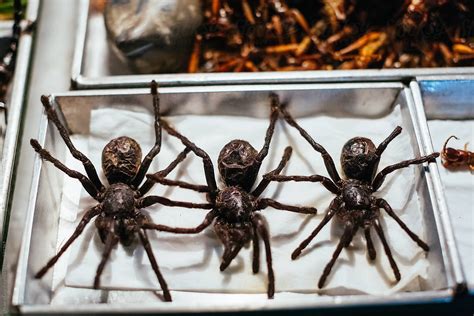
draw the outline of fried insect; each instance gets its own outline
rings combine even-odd
[[[20,24],[23,13],[22,5],[20,0],[14,0],[14,21],[12,29],[12,37],[9,45],[8,50],[1,60],[0,65],[0,102],[5,103],[5,97],[7,92],[8,86],[12,78],[15,67],[19,40],[21,32],[21,28]]]
[[[373,195],[382,185],[387,175],[396,170],[416,164],[421,164],[427,162],[433,162],[440,153],[434,153],[430,155],[404,161],[386,167],[377,173],[378,165],[382,154],[390,142],[401,133],[402,127],[397,127],[377,148],[370,139],[362,137],[356,137],[349,140],[343,147],[341,157],[341,163],[345,178],[340,178],[331,155],[303,129],[297,123],[285,109],[281,108],[281,113],[288,124],[298,130],[302,136],[315,150],[321,154],[330,178],[321,175],[301,176],[264,175],[265,179],[275,181],[319,182],[328,190],[336,195],[330,204],[329,209],[321,222],[311,234],[294,251],[291,256],[294,261],[322,229],[335,215],[344,224],[344,231],[330,261],[326,266],[318,282],[318,287],[322,289],[332,268],[343,248],[348,247],[359,228],[363,229],[367,244],[368,253],[371,260],[375,260],[376,254],[371,235],[372,226],[380,239],[397,281],[401,280],[401,274],[393,257],[379,220],[380,216],[379,210],[384,209],[400,226],[423,250],[428,251],[429,246],[407,227],[392,209],[388,202],[382,198],[377,198]]]
[[[283,204],[275,200],[267,198],[259,198],[269,184],[269,180],[264,179],[252,190],[262,163],[268,153],[278,115],[277,107],[279,103],[278,98],[275,94],[271,94],[272,109],[269,126],[267,130],[263,147],[259,152],[254,147],[244,140],[233,140],[223,147],[219,155],[218,162],[218,169],[224,184],[222,188],[217,187],[213,163],[207,153],[173,128],[165,120],[161,120],[163,127],[171,135],[177,138],[203,160],[204,169],[207,186],[196,185],[180,181],[168,180],[161,176],[148,176],[148,178],[166,185],[172,185],[200,192],[206,192],[212,209],[206,216],[204,221],[195,228],[171,228],[149,223],[143,228],[185,234],[193,234],[201,232],[207,227],[214,223],[214,230],[224,247],[220,270],[224,271],[238,254],[242,247],[251,242],[253,243],[253,261],[252,268],[254,273],[259,273],[260,257],[259,239],[262,238],[265,248],[267,265],[268,281],[267,298],[273,298],[275,290],[275,284],[270,243],[270,235],[266,225],[264,217],[257,212],[266,208],[271,207],[280,210],[306,214],[315,214],[317,210],[311,207],[302,207]],[[270,174],[278,174],[283,170],[289,159],[292,151],[291,147],[287,147],[279,164]]]
[[[72,156],[83,163],[87,176],[77,171],[70,169],[52,156],[49,152],[42,148],[38,141],[33,139],[29,142],[42,159],[52,163],[59,169],[70,177],[79,180],[84,188],[99,204],[87,210],[74,232],[62,246],[58,252],[34,277],[42,278],[50,268],[54,266],[60,257],[84,230],[86,226],[93,218],[101,240],[104,244],[103,254],[95,276],[93,287],[97,290],[100,286],[100,278],[113,249],[119,242],[126,246],[131,244],[138,237],[145,250],[162,289],[165,301],[172,301],[167,284],[160,271],[144,227],[152,221],[139,210],[158,203],[167,206],[208,209],[213,207],[209,204],[202,204],[174,201],[158,196],[144,196],[154,185],[153,181],[147,180],[141,185],[153,159],[159,154],[161,147],[161,131],[158,89],[157,83],[153,81],[151,85],[155,121],[154,125],[155,135],[155,144],[142,161],[142,152],[139,144],[130,137],[124,136],[113,139],[104,148],[102,154],[102,168],[109,185],[105,186],[100,180],[96,170],[91,161],[73,145],[66,127],[60,120],[48,97],[42,96],[41,100],[49,120],[55,125]],[[185,149],[168,167],[156,173],[155,176],[166,176],[181,162],[185,159],[190,149]]]
[[[472,171],[474,171],[474,152],[469,151],[467,148],[467,142],[465,145],[463,150],[455,149],[451,147],[447,147],[448,142],[453,138],[458,139],[456,136],[452,135],[446,140],[442,149],[441,154],[442,163],[445,168],[459,168],[468,167]]]

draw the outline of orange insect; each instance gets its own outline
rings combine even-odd
[[[449,147],[447,147],[449,140],[453,138],[458,139],[457,137],[453,135],[448,138],[444,144],[443,148],[441,153],[442,163],[445,168],[456,168],[469,167],[470,171],[474,171],[474,152],[468,151],[467,148],[467,142],[464,147],[464,150],[460,150]]]

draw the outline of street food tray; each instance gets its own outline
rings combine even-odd
[[[275,299],[270,301],[261,289],[249,291],[209,289],[201,291],[177,286],[173,273],[182,270],[172,267],[164,270],[164,276],[168,275],[174,302],[166,303],[161,300],[159,288],[147,287],[128,288],[127,284],[110,284],[101,291],[91,290],[69,271],[82,271],[73,268],[66,255],[42,280],[35,279],[34,275],[56,251],[66,237],[64,227],[74,227],[81,202],[66,201],[68,212],[65,216],[61,206],[68,195],[65,177],[50,164],[36,157],[35,168],[16,275],[12,304],[22,313],[80,312],[191,312],[313,309],[357,306],[444,302],[451,301],[465,285],[463,270],[459,259],[439,177],[438,162],[410,168],[407,179],[413,181],[413,199],[417,204],[411,208],[417,212],[424,240],[430,245],[430,252],[418,254],[414,261],[426,260],[425,276],[415,276],[411,283],[399,288],[392,284],[387,285],[387,290],[369,294],[351,287],[316,291],[317,274],[312,275],[297,268],[299,260],[291,261],[287,252],[287,264],[298,270],[300,278],[313,279],[314,287],[296,291],[284,290],[285,264],[275,266],[277,281]],[[421,156],[432,152],[430,136],[422,104],[415,101],[410,88],[400,83],[332,83],[326,84],[303,84],[231,85],[220,86],[160,88],[162,112],[178,125],[196,118],[209,128],[199,139],[199,130],[203,130],[203,125],[195,126],[189,137],[198,142],[208,141],[221,146],[233,138],[226,133],[212,128],[222,116],[229,120],[220,127],[227,130],[246,121],[268,123],[268,96],[270,92],[276,92],[297,120],[317,119],[328,127],[310,126],[310,135],[324,134],[329,136],[318,138],[338,162],[339,150],[347,139],[354,136],[370,135],[376,124],[388,124],[391,128],[384,132],[387,136],[397,124],[403,127],[403,140],[387,149],[380,165],[397,160],[397,150],[410,150],[399,155]],[[152,116],[149,89],[122,89],[103,91],[97,90],[73,92],[50,96],[54,106],[61,111],[74,137],[88,137],[101,130],[102,122],[94,122],[98,111],[108,111],[106,117],[117,119],[120,111],[127,110],[148,116],[147,123]],[[311,231],[320,220],[327,207],[327,196],[317,200],[318,215],[304,221],[304,225],[289,234],[285,231],[271,240],[276,251],[302,239],[301,231]],[[65,162],[69,154],[57,131],[44,115],[38,137],[40,143],[61,161]],[[410,204],[403,179],[391,181],[383,192],[391,202],[400,205]],[[310,163],[317,173],[326,174],[318,155],[310,147],[292,143],[303,162],[294,166]],[[355,267],[369,272],[363,286],[368,287],[383,275],[378,264],[371,265],[363,254]],[[276,131],[274,159],[278,159],[287,140],[298,138],[286,136],[287,130],[279,125]],[[293,225],[275,225],[279,217],[269,210],[267,220],[273,233]],[[153,242],[159,260],[169,261],[171,266],[179,254],[172,252],[167,258],[159,257],[161,234]],[[311,197],[318,184],[299,187],[293,194]],[[78,247],[71,260],[88,260],[87,247]],[[315,254],[327,247],[333,250],[336,240],[329,245],[318,239],[317,246],[309,251]],[[245,129],[247,137],[254,135],[263,142],[263,137],[250,125]],[[334,268],[334,274],[351,268],[349,256],[349,264],[342,263]],[[315,203],[314,199],[301,201],[287,196],[288,202],[299,204]],[[285,196],[287,185],[267,191]],[[96,168],[100,167],[100,154],[91,151]],[[130,269],[146,270],[151,268],[129,262]],[[389,226],[387,237],[397,233],[398,226]],[[196,279],[190,286],[197,287],[206,280]],[[165,142],[163,151],[173,151],[169,144]],[[207,260],[195,266],[205,270]],[[91,223],[89,237],[95,234],[95,227]],[[184,211],[181,224],[186,223],[186,213],[195,211]],[[394,206],[396,212],[403,212],[404,206]],[[391,225],[388,216],[383,215],[385,225]],[[216,267],[212,274],[219,279],[220,273]],[[379,143],[385,136],[378,135],[374,142]],[[402,181],[402,188],[396,191],[397,181]],[[378,257],[384,257],[383,251],[378,247]],[[339,121],[350,127],[342,130]],[[265,283],[266,277],[259,276],[260,283]],[[365,244],[358,250],[365,255]],[[412,241],[402,232],[407,244]],[[249,264],[249,259],[245,255],[242,262]],[[104,127],[112,135],[115,129]],[[270,171],[273,166],[265,166],[265,170]],[[203,175],[199,177],[196,181],[202,183]],[[167,211],[160,207],[158,214]],[[351,278],[343,279],[349,285]],[[331,227],[330,231],[337,231],[337,227]],[[199,247],[212,247],[205,243]],[[391,244],[396,249],[398,241]],[[133,120],[132,114],[124,115]],[[250,275],[252,282],[257,275]]]
[[[0,240],[3,244],[4,231],[9,224],[5,221],[8,216],[8,203],[14,170],[15,159],[17,152],[17,146],[20,135],[21,120],[23,111],[24,100],[26,93],[29,71],[31,54],[33,45],[34,36],[34,32],[24,32],[20,37],[15,70],[13,79],[12,79],[7,97],[6,112],[6,128],[4,131],[2,147],[0,150],[1,155],[0,168]],[[25,20],[35,22],[37,17],[40,3],[39,0],[29,0],[25,16]],[[21,24],[24,28],[27,25]]]
[[[103,14],[95,11],[89,6],[89,0],[82,0],[78,2],[79,9],[76,42],[73,60],[72,73],[72,88],[77,89],[122,88],[144,87],[148,85],[151,80],[157,80],[163,86],[209,85],[218,84],[283,83],[339,82],[395,81],[407,81],[417,77],[458,75],[468,75],[474,73],[474,67],[415,68],[350,70],[331,70],[272,72],[228,73],[207,73],[147,74],[134,74],[124,62],[117,58],[108,41]]]
[[[474,140],[474,82],[472,77],[460,77],[462,78],[441,80],[437,79],[425,80],[412,84],[412,89],[416,102],[423,105],[425,112],[432,143],[427,149],[440,151],[450,135],[458,136],[459,140],[452,139],[447,146],[463,150],[466,143],[466,149],[472,151],[472,144]],[[474,295],[474,254],[473,201],[473,193],[474,183],[472,171],[467,167],[451,170],[440,166],[440,180],[446,195],[445,206],[449,211],[453,229],[466,277],[468,287],[470,294]]]

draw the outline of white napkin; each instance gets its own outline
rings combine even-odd
[[[320,221],[334,195],[318,184],[304,183],[272,183],[262,195],[289,204],[315,206],[320,211],[316,217],[268,209],[261,211],[267,220],[271,238],[273,265],[276,276],[276,291],[316,292],[318,279],[336,247],[342,232],[335,218],[320,233],[298,260],[292,261],[289,254],[307,237]],[[149,236],[161,271],[172,290],[225,293],[265,293],[267,286],[266,264],[263,243],[261,247],[261,272],[254,276],[251,267],[252,247],[244,248],[225,272],[219,272],[222,247],[211,226],[200,234],[189,236],[150,231]],[[402,275],[401,281],[395,285],[393,274],[380,242],[373,231],[373,237],[377,251],[377,258],[374,264],[367,259],[365,242],[360,231],[355,237],[351,246],[342,252],[327,281],[323,292],[330,294],[363,293],[385,295],[403,290],[420,290],[418,277],[427,278],[428,259],[424,253],[388,215],[381,211],[385,233]],[[188,115],[168,118],[177,129],[209,153],[215,165],[219,151],[230,140],[237,138],[249,141],[258,151],[261,147],[269,120],[234,116],[196,116]],[[132,137],[140,143],[145,155],[154,142],[152,114],[109,108],[92,111],[90,136],[73,136],[73,142],[83,141],[89,144],[82,149],[100,171],[101,150],[110,139],[124,135]],[[402,122],[400,109],[397,105],[391,114],[379,119],[316,117],[298,119],[299,123],[319,142],[326,148],[338,166],[341,148],[348,139],[355,136],[369,137],[377,145],[391,133],[394,128]],[[101,288],[128,290],[160,290],[159,285],[143,249],[138,242],[126,250],[121,244],[114,250],[102,276]],[[421,168],[411,167],[392,173],[376,196],[385,198],[408,227],[424,239],[423,214],[416,189]],[[63,259],[55,268],[56,285],[65,275],[65,267],[59,267],[68,260],[66,286],[91,288],[104,245],[99,240],[93,221],[69,250],[69,259]],[[260,175],[276,168],[286,145],[293,145],[294,151],[285,175],[327,174],[320,156],[289,126],[279,123],[267,158],[262,166]],[[97,203],[80,187],[79,182],[67,180],[64,187],[58,248],[65,241],[79,221],[85,209]],[[155,223],[183,227],[193,227],[201,223],[207,211],[165,207],[157,205],[146,210]],[[386,166],[414,156],[409,135],[405,131],[391,143],[382,157],[379,170]],[[205,184],[202,162],[192,154],[168,178],[178,178],[194,183]],[[150,168],[150,173],[163,168],[183,149],[181,143],[164,133],[162,150]],[[158,185],[149,194],[163,195],[175,200],[205,202],[204,195],[176,188],[172,189]],[[83,169],[68,155],[67,164],[82,171]]]

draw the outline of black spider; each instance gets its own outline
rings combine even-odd
[[[259,236],[263,239],[266,255],[268,275],[268,285],[267,294],[270,299],[274,297],[274,278],[269,233],[262,215],[256,212],[270,206],[276,209],[308,214],[316,214],[316,208],[301,207],[286,205],[267,198],[258,198],[271,181],[263,179],[253,191],[252,189],[262,163],[268,153],[270,143],[278,116],[278,98],[275,94],[271,94],[271,111],[270,124],[267,130],[263,148],[258,153],[254,147],[244,140],[233,140],[224,146],[219,155],[218,162],[218,168],[224,185],[221,189],[217,187],[213,164],[207,153],[178,132],[165,121],[161,120],[162,126],[169,134],[178,138],[187,147],[203,160],[207,186],[196,185],[180,181],[169,180],[161,176],[148,176],[149,178],[166,185],[172,185],[207,193],[212,209],[206,216],[204,221],[198,226],[194,228],[172,228],[154,224],[145,224],[144,228],[183,234],[192,234],[200,232],[213,223],[215,232],[225,247],[220,267],[221,271],[225,270],[236,256],[244,245],[253,242],[253,273],[259,273]],[[277,174],[281,172],[291,156],[291,147],[287,147],[278,166],[271,174]]]
[[[400,162],[386,167],[376,174],[380,158],[387,146],[403,129],[398,126],[377,148],[370,139],[361,137],[351,138],[343,147],[341,157],[341,163],[345,178],[341,179],[335,167],[334,161],[329,154],[320,144],[316,143],[306,131],[300,127],[283,106],[280,110],[285,120],[292,126],[297,129],[304,138],[314,149],[321,154],[330,177],[328,178],[320,175],[300,176],[264,175],[265,179],[273,181],[289,181],[320,182],[331,192],[337,195],[331,203],[328,212],[320,223],[308,238],[304,240],[292,254],[292,260],[296,259],[312,240],[334,215],[344,224],[344,232],[330,261],[325,268],[318,284],[319,288],[323,287],[326,280],[343,247],[348,247],[359,228],[363,227],[370,260],[375,260],[376,254],[371,237],[371,227],[373,226],[381,241],[397,281],[401,279],[400,273],[383,233],[382,227],[379,222],[379,209],[384,209],[417,244],[425,251],[429,251],[428,245],[424,242],[404,224],[384,199],[374,197],[373,193],[380,188],[388,174],[398,169],[404,168],[410,165],[434,161],[440,153],[434,153],[430,155]]]
[[[109,183],[107,187],[102,184],[94,167],[90,160],[74,146],[70,139],[68,131],[59,119],[48,97],[42,96],[41,100],[49,120],[55,125],[73,157],[77,159],[83,163],[87,176],[79,172],[68,168],[54,157],[39,144],[37,140],[32,139],[31,144],[41,158],[52,163],[59,169],[72,178],[78,179],[89,194],[99,203],[87,211],[73,233],[53,258],[36,274],[35,278],[41,278],[56,263],[59,258],[82,232],[87,224],[96,216],[95,222],[100,238],[105,245],[101,261],[97,269],[93,288],[100,288],[100,277],[113,248],[120,242],[124,245],[130,245],[138,236],[145,250],[162,289],[165,301],[171,301],[171,296],[166,282],[161,274],[144,227],[152,221],[139,210],[158,203],[168,206],[211,209],[212,205],[172,201],[163,197],[155,196],[144,196],[152,187],[155,182],[148,180],[140,186],[155,156],[161,151],[161,131],[159,107],[159,99],[156,82],[152,81],[151,86],[151,92],[153,96],[154,116],[155,144],[142,161],[142,153],[139,144],[131,138],[124,136],[113,139],[104,148],[102,154],[102,169]],[[186,148],[168,167],[156,173],[155,176],[166,176],[183,160],[190,151]]]

